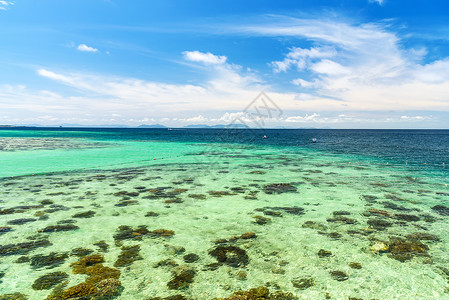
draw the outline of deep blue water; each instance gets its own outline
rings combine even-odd
[[[36,137],[35,133],[36,129],[45,133],[39,136],[56,137],[76,137],[106,140],[116,139],[121,140],[156,140],[201,143],[219,142],[224,143],[238,143],[258,145],[305,147],[333,153],[352,154],[379,158],[402,164],[417,165],[442,169],[445,165],[449,164],[449,130],[376,130],[354,129],[341,130],[331,129],[175,129],[171,130],[163,129],[115,128],[17,128],[7,128],[0,130],[0,136],[9,135],[14,135],[14,131],[21,131],[19,136],[25,136]],[[312,143],[312,138],[316,138],[318,143]],[[266,135],[266,140],[262,137]]]

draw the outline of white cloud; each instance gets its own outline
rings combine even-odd
[[[335,49],[325,47],[321,48],[315,47],[308,49],[293,47],[287,55],[283,61],[276,61],[271,63],[276,73],[284,72],[294,66],[300,71],[305,69],[311,65],[312,65],[315,60],[324,58],[328,58],[332,57],[336,55]]]
[[[443,58],[426,64],[422,63],[427,54],[427,49],[405,49],[402,39],[386,24],[354,24],[336,19],[303,19],[271,15],[265,23],[240,26],[237,30],[248,34],[279,37],[286,36],[296,38],[302,45],[310,43],[312,47],[290,48],[284,60],[271,62],[274,73],[290,72],[298,77],[290,82],[299,88],[296,98],[309,110],[394,110],[408,109],[413,110],[449,110],[449,58]],[[307,88],[310,94],[304,93]]]
[[[196,62],[201,62],[205,64],[223,64],[227,61],[227,57],[225,56],[218,56],[213,54],[209,52],[205,53],[198,51],[185,51],[181,54],[183,54],[185,60]]]
[[[80,44],[79,46],[78,44],[77,50],[84,52],[97,52],[100,51],[96,48],[91,47],[86,45],[87,44]]]
[[[8,1],[0,0],[0,10],[7,10],[8,8],[8,6],[13,5],[14,5],[14,2],[10,1]]]
[[[288,117],[284,120],[287,122],[301,122],[299,123],[306,122],[317,121],[319,116],[321,116],[317,113],[313,113],[312,115],[307,114],[304,116],[294,116]]]

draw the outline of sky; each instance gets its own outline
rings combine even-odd
[[[161,124],[171,127],[199,124],[215,125],[240,122],[250,126],[298,128],[306,127],[357,128],[449,128],[449,2],[445,0],[327,0],[229,1],[178,0],[0,0],[0,124],[27,125],[31,124],[52,125],[66,124],[99,125],[122,124],[132,126],[143,124]],[[267,103],[275,109],[262,112]]]

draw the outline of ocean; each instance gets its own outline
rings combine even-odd
[[[3,128],[0,132],[0,299],[449,299],[449,130],[192,129],[26,128]]]

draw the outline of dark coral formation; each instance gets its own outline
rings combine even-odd
[[[379,230],[384,230],[388,227],[392,227],[392,223],[386,220],[378,218],[372,218],[374,219],[369,219],[367,222],[368,225],[374,229]]]
[[[6,256],[20,254],[24,254],[29,252],[37,248],[42,247],[46,247],[52,245],[48,240],[38,240],[36,241],[19,243],[15,244],[10,244],[2,246],[0,246],[0,256]]]
[[[235,246],[218,246],[209,252],[210,255],[215,257],[219,261],[217,262],[223,263],[232,267],[240,267],[248,265],[249,261],[248,255],[247,255],[245,250],[242,249]]]
[[[131,265],[134,261],[140,260],[144,259],[139,254],[140,250],[140,246],[138,245],[134,245],[136,246],[124,246],[121,248],[121,252],[117,260],[114,264],[114,267],[123,267]]]
[[[16,219],[8,221],[7,224],[12,225],[20,225],[25,224],[30,222],[34,222],[38,220],[34,218],[19,218],[21,219]]]
[[[87,256],[82,258],[78,261],[70,265],[73,269],[73,273],[78,274],[86,274],[86,270],[87,268],[96,264],[104,262],[104,258],[103,256],[98,254],[94,254],[94,255]]]
[[[264,185],[264,192],[267,194],[278,194],[292,192],[296,192],[297,190],[297,188],[291,184],[289,183],[278,183],[274,184]]]
[[[2,294],[0,296],[0,300],[27,300],[28,298],[27,296],[21,293],[17,292],[16,293]]]
[[[414,257],[419,256],[429,256],[427,252],[430,248],[425,244],[421,243],[418,239],[407,239],[409,240],[398,238],[390,238],[390,241],[387,242],[383,241],[376,241],[370,248],[372,252],[377,253],[387,253],[389,257],[397,260],[403,262],[410,260]]]
[[[12,228],[10,227],[0,227],[0,234],[1,234],[12,231]]]
[[[48,233],[64,231],[76,230],[80,228],[79,227],[75,225],[67,224],[69,225],[60,225],[48,226],[38,231],[39,232]]]
[[[67,280],[68,276],[69,275],[63,272],[53,272],[42,276],[35,280],[33,284],[32,283],[32,287],[34,290],[38,290],[49,289],[61,283],[66,280]]]
[[[167,283],[167,287],[170,289],[179,289],[188,288],[189,286],[193,281],[193,279],[196,273],[194,269],[183,267],[179,267],[179,269],[175,269],[173,272],[173,276],[171,280]]]
[[[315,282],[313,278],[309,277],[303,277],[305,278],[301,278],[295,279],[291,281],[294,287],[299,289],[302,290],[306,289],[315,285]]]
[[[104,241],[100,241],[93,244],[98,247],[101,252],[107,252],[109,248],[109,245]]]
[[[271,293],[267,287],[263,287],[253,288],[247,291],[238,291],[234,293],[229,297],[225,298],[218,298],[215,300],[294,300],[298,298],[289,292],[283,292],[279,291]]]
[[[114,297],[119,295],[122,289],[121,283],[118,279],[120,275],[120,270],[104,266],[103,265],[104,260],[103,256],[96,254],[82,258],[77,262],[70,264],[73,269],[73,273],[78,274],[84,274],[88,275],[86,281],[77,285],[65,289],[61,289],[49,296],[46,300],[71,299],[111,299]]]
[[[175,295],[162,298],[160,297],[149,298],[146,300],[186,300],[188,299],[184,296],[180,294],[176,295]]]
[[[388,244],[388,248],[387,253],[388,251],[390,257],[402,262],[412,259],[415,256],[427,256],[427,250],[429,250],[428,246],[418,241],[409,241],[401,239],[392,239]]]
[[[327,221],[328,222],[334,223],[349,224],[353,224],[357,223],[357,220],[343,216],[339,215],[336,216],[332,218],[328,218]]]
[[[228,239],[219,239],[214,242],[216,244],[232,243],[241,240],[246,240],[253,239],[257,238],[257,237],[256,233],[252,232],[247,232],[239,236],[232,236]]]
[[[449,216],[449,207],[441,205],[435,205],[437,206],[433,206],[432,209],[439,214],[443,216]]]
[[[89,218],[93,217],[96,213],[94,211],[90,210],[89,211],[83,212],[78,213],[72,216],[74,218]]]
[[[263,225],[267,224],[271,222],[271,218],[263,217],[265,216],[256,215],[254,217],[253,215],[254,221],[254,223],[261,225]]]
[[[70,254],[71,256],[84,257],[94,252],[94,251],[90,249],[80,248],[75,248],[74,250],[73,248]]]
[[[282,212],[283,212],[294,215],[303,215],[304,213],[304,208],[296,206],[293,206],[289,207],[265,207],[257,209],[255,210],[258,211],[262,211],[265,215],[278,216],[282,216]]]
[[[66,253],[58,253],[52,252],[47,255],[37,254],[39,255],[35,255],[29,260],[31,261],[30,265],[34,268],[40,268],[45,267],[49,269],[56,267],[64,263],[67,258],[68,258],[68,254]]]
[[[115,241],[128,240],[141,240],[143,236],[153,237],[151,238],[160,237],[169,237],[174,235],[174,231],[170,230],[162,229],[158,229],[151,231],[147,230],[147,226],[142,225],[134,229],[132,227],[123,225],[118,228],[118,232],[114,236]]]

